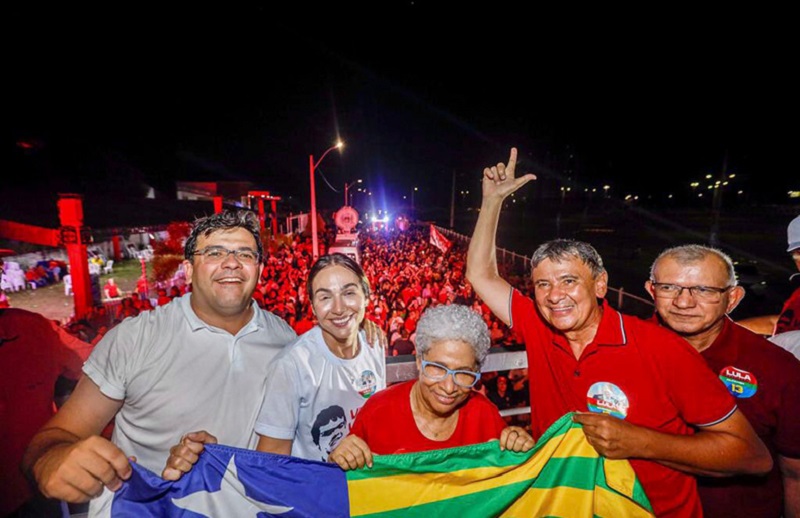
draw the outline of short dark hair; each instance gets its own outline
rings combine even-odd
[[[185,243],[184,248],[185,259],[191,261],[196,252],[197,242],[200,235],[207,237],[214,232],[221,230],[232,230],[238,228],[243,228],[252,234],[255,240],[259,258],[263,258],[263,245],[260,236],[260,224],[257,215],[252,211],[244,209],[237,209],[235,210],[223,210],[222,212],[196,219],[192,226],[192,229]]]
[[[370,286],[369,281],[360,265],[354,260],[348,256],[340,253],[334,253],[322,256],[314,263],[309,272],[307,284],[307,292],[310,300],[313,300],[313,280],[322,270],[330,266],[337,265],[341,266],[353,272],[358,278],[364,295],[368,298],[370,294]]]
[[[570,258],[577,258],[590,268],[594,279],[606,271],[601,257],[594,247],[588,243],[570,239],[555,239],[542,244],[536,250],[531,258],[531,272],[543,261],[547,259],[557,263]]]
[[[314,443],[319,447],[320,430],[322,426],[327,424],[340,418],[346,421],[346,417],[343,408],[337,405],[333,405],[321,411],[317,416],[312,426],[311,432]]]

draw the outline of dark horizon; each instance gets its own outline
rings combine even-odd
[[[16,49],[9,62],[10,179],[6,186],[27,190],[127,193],[143,182],[168,195],[177,181],[251,181],[259,188],[308,203],[308,155],[318,157],[340,137],[347,143],[343,152],[329,154],[317,170],[319,206],[337,209],[344,184],[361,178],[376,196],[398,201],[416,185],[419,204],[448,205],[453,173],[459,190],[475,191],[482,167],[507,159],[509,147],[518,146],[524,169],[550,179],[550,188],[600,188],[607,183],[618,198],[688,192],[691,181],[703,181],[704,175],[737,174],[734,188],[744,190],[753,202],[784,201],[789,190],[799,190],[784,122],[794,104],[783,33],[777,29],[768,36],[743,29],[759,25],[757,13],[742,14],[736,38],[728,38],[728,27],[699,16],[679,34],[668,16],[651,26],[596,25],[576,19],[570,24],[556,14],[540,12],[532,19],[502,5],[454,8],[422,2],[388,2],[370,10],[351,4],[317,11],[317,18],[301,11],[280,14],[264,7],[148,11],[109,6],[97,23],[77,6],[21,11],[15,21]]]

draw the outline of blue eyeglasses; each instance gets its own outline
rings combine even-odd
[[[468,370],[452,370],[438,363],[422,360],[421,367],[422,374],[427,378],[433,381],[442,381],[449,375],[451,375],[455,384],[460,387],[465,388],[471,388],[481,379],[481,373]]]

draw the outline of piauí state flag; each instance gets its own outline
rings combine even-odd
[[[115,495],[111,516],[131,517],[198,516],[223,517],[426,517],[435,516],[480,517],[653,517],[651,506],[629,463],[623,460],[604,460],[587,442],[580,425],[572,422],[570,413],[553,424],[531,451],[525,453],[501,452],[496,441],[470,446],[406,454],[375,456],[373,467],[343,473],[336,465],[210,444],[192,471],[177,482],[169,482],[135,464],[134,474]]]

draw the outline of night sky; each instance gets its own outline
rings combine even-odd
[[[308,199],[308,154],[318,156],[339,137],[347,143],[343,153],[331,152],[318,169],[319,204],[333,209],[341,205],[343,184],[361,177],[376,196],[394,200],[418,185],[418,203],[447,205],[453,173],[460,188],[477,189],[482,167],[507,158],[510,145],[519,147],[525,170],[551,177],[570,175],[573,184],[596,188],[609,183],[616,195],[686,190],[689,182],[720,171],[726,156],[728,171],[736,174],[741,187],[766,200],[785,201],[787,190],[800,188],[793,152],[797,106],[796,58],[788,14],[775,11],[700,12],[666,4],[617,10],[553,9],[496,2],[477,5],[389,2],[278,6],[270,3],[162,9],[115,5],[102,8],[15,6],[4,12],[8,33],[4,76],[7,165],[6,189],[129,192],[141,180],[168,194],[176,180],[247,180],[286,198]]]

